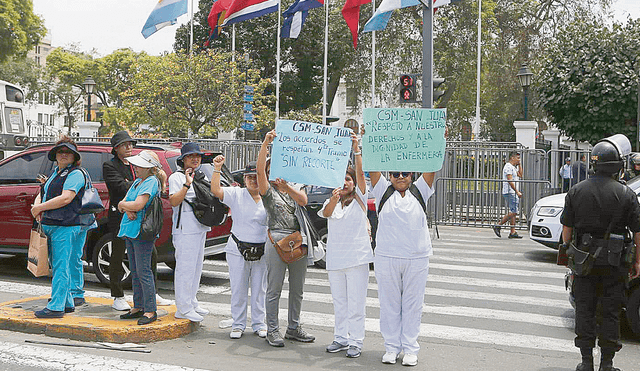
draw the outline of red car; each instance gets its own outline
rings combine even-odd
[[[46,156],[53,144],[33,146],[0,162],[0,253],[26,255],[29,243],[30,231],[33,224],[33,219],[30,212],[31,206],[40,189],[40,184],[37,179],[39,174],[50,175],[54,165]],[[102,174],[102,164],[112,158],[111,147],[108,143],[82,142],[76,144],[82,157],[82,165],[90,174],[93,184],[98,191],[105,206],[105,211],[97,216],[98,228],[90,231],[87,237],[84,259],[93,265],[95,274],[101,282],[109,284],[108,270],[111,253],[111,242],[113,237],[107,227],[107,212],[109,205],[108,192]],[[156,242],[159,262],[165,262],[171,269],[175,267],[174,249],[171,238],[172,210],[168,200],[168,193],[162,194],[164,209],[164,222],[162,232]],[[222,253],[231,231],[231,218],[227,219],[222,225],[213,227],[207,235],[205,250],[205,256]],[[176,147],[140,144],[134,148],[134,154],[146,149],[156,152],[167,175],[172,174],[177,168],[176,160],[180,153]],[[225,166],[222,179],[225,185],[231,184],[232,176]],[[128,261],[124,261],[125,275],[122,280],[130,283],[130,275]],[[203,163],[202,169],[210,178],[213,170],[211,163]],[[218,154],[213,153],[205,155],[205,162]]]

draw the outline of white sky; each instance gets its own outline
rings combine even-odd
[[[172,51],[177,26],[188,22],[188,14],[179,17],[177,25],[165,27],[145,40],[141,34],[141,30],[146,20],[158,1],[154,0],[33,0],[35,13],[43,17],[51,36],[53,47],[77,44],[82,51],[89,51],[95,48],[101,56],[106,55],[119,48],[129,47],[135,51],[145,51],[152,55],[158,55],[165,51]],[[614,5],[615,18],[621,21],[630,16],[635,19],[640,17],[640,0],[618,0]],[[198,0],[189,0],[194,2],[194,9],[198,9]]]

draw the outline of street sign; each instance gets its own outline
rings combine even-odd
[[[245,103],[244,106],[244,111],[249,113],[252,112],[252,104],[250,103]]]
[[[246,131],[253,131],[254,129],[254,124],[252,123],[247,122],[243,122],[241,126],[241,128],[245,130]]]
[[[254,119],[254,117],[252,113],[245,113],[244,116],[244,120],[247,121],[253,121]]]
[[[245,85],[244,88],[244,92],[248,94],[253,94],[254,92],[254,87],[249,85]]]
[[[244,101],[247,102],[253,102],[253,95],[251,94],[245,94],[244,97]]]

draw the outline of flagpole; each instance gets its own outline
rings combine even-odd
[[[479,140],[480,118],[480,92],[481,70],[481,26],[482,4],[482,0],[478,0],[478,24],[477,47],[477,75],[476,108],[476,118],[475,123],[473,129],[473,136],[475,141]]]
[[[371,107],[374,108],[375,106],[375,82],[376,48],[376,33],[374,30],[372,33],[372,51],[371,80],[372,78],[371,85]],[[375,0],[372,0],[372,14],[375,15]]]
[[[324,51],[324,63],[323,86],[323,103],[322,108],[323,108],[322,112],[323,116],[323,124],[327,126],[327,77],[328,55],[328,30],[329,8],[329,0],[325,0],[325,28]]]
[[[189,47],[191,56],[193,53],[193,10],[193,0],[191,0],[191,4],[190,9],[191,7],[190,14],[190,45]]]
[[[235,56],[236,46],[235,41],[236,43],[236,29],[235,22],[232,26],[232,50],[231,48],[232,54],[232,62],[235,62]]]
[[[277,38],[277,44],[276,77],[276,105],[275,110],[276,122],[279,118],[279,114],[280,92],[280,66],[281,38],[281,11],[280,13],[281,5],[281,0],[278,3],[278,10],[277,8],[278,15]]]

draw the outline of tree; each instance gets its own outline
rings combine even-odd
[[[158,57],[148,57],[139,59],[133,66],[136,72],[130,80],[131,87],[123,94],[122,108],[109,113],[114,118],[118,118],[129,124],[136,124],[141,131],[141,124],[146,124],[154,130],[170,136],[186,137],[190,134],[205,138],[214,136],[220,131],[226,131],[239,127],[243,117],[243,98],[245,82],[255,88],[253,108],[257,128],[261,128],[273,122],[274,116],[268,105],[273,103],[273,97],[262,94],[269,82],[259,77],[259,72],[254,69],[248,69],[244,61],[231,62],[231,54],[206,49],[192,56],[187,53],[176,53]]]
[[[621,133],[630,138],[636,138],[638,122],[637,112],[638,86],[640,66],[640,47],[637,42],[640,38],[640,20],[635,20],[623,25],[615,24],[608,26],[592,21],[578,21],[568,26],[563,31],[544,53],[540,74],[536,82],[541,105],[558,128],[573,139],[593,143],[612,134]]]
[[[0,79],[14,83],[26,89],[26,100],[34,100],[41,88],[39,81],[42,72],[32,59],[13,57],[9,57],[2,63],[0,63]]]
[[[14,55],[24,57],[29,49],[38,43],[40,39],[46,35],[46,31],[43,20],[33,13],[33,5],[32,0],[4,0],[0,2],[0,62],[4,61],[9,57]]]

